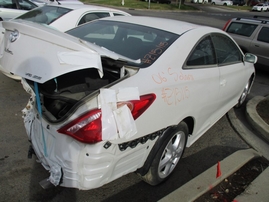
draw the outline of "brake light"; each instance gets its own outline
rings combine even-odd
[[[135,121],[150,105],[151,105],[156,98],[156,95],[154,94],[148,94],[140,97],[140,100],[134,100],[127,102],[126,103],[129,108],[131,111],[132,115]]]
[[[102,137],[101,116],[101,110],[99,109],[94,109],[89,112],[84,114],[66,125],[58,130],[59,133],[65,134],[70,136],[78,140],[79,141],[86,143],[94,143],[102,141]]]
[[[102,141],[102,130],[101,109],[95,109],[86,113],[59,129],[58,132],[63,134],[68,135],[81,142],[88,143],[96,143]],[[130,110],[135,121],[141,114],[146,111],[146,110],[153,102],[156,98],[156,94],[148,94],[140,97],[140,100],[134,100],[126,102],[121,102],[117,103],[118,107],[123,105],[126,104]]]
[[[226,31],[228,25],[230,24],[231,20],[228,20],[224,26],[222,30],[225,31]]]

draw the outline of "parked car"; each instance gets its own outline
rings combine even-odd
[[[246,4],[245,0],[233,0],[233,5],[235,5],[242,6]]]
[[[260,11],[258,12],[268,11],[269,9],[269,5],[264,3],[260,3],[256,4],[256,5],[252,7],[252,11]]]
[[[212,0],[211,3],[213,5],[220,5],[229,6],[233,5],[233,1],[229,0]]]
[[[198,3],[203,4],[208,3],[208,0],[191,0],[191,3]]]
[[[63,32],[80,25],[87,22],[100,18],[112,16],[120,16],[124,15],[127,16],[131,16],[128,13],[117,9],[112,9],[112,8],[80,4],[65,4],[61,5],[46,5],[37,8],[17,17],[16,19],[21,19],[47,25],[53,28]],[[6,71],[0,66],[0,71],[9,77],[16,80],[21,80],[21,76],[13,75]],[[0,35],[0,40],[2,40],[4,29]]]
[[[167,179],[175,169],[183,154],[185,147],[189,147],[229,110],[233,107],[242,105],[252,85],[255,75],[254,64],[257,59],[255,55],[249,54],[244,55],[240,48],[228,34],[219,29],[192,24],[175,20],[136,16],[120,16],[100,19],[79,26],[64,33],[36,23],[18,20],[2,22],[6,30],[3,47],[0,52],[0,63],[7,71],[22,77],[22,85],[31,96],[28,104],[23,111],[24,123],[31,147],[29,151],[30,157],[33,152],[51,175],[41,183],[45,188],[49,182],[56,186],[70,187],[86,190],[99,187],[135,170],[149,184],[156,185]]]
[[[28,11],[39,6],[28,0],[0,0],[0,21],[7,20],[11,19]]]
[[[265,17],[259,16],[255,16],[252,18],[234,18],[228,21],[224,27],[223,30],[230,34],[233,38],[238,44],[245,53],[248,52],[255,54],[258,58],[258,63],[263,65],[268,66],[269,62],[269,19]]]

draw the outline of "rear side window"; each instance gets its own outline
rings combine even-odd
[[[114,16],[125,16],[123,14],[119,13],[113,13]]]
[[[251,36],[255,29],[256,29],[257,25],[244,23],[236,22],[232,22],[228,28],[227,31],[229,33],[231,33],[244,36],[249,37]]]
[[[265,27],[263,27],[259,33],[258,36],[257,40],[260,41],[264,42],[269,43],[269,28]]]
[[[84,24],[84,23],[92,21],[100,18],[108,17],[111,15],[107,12],[92,12],[94,13],[89,13],[83,16],[80,21],[78,25]]]
[[[190,67],[196,66],[194,67],[197,68],[197,66],[202,66],[216,64],[216,60],[215,51],[213,46],[212,41],[210,36],[207,36],[199,42],[195,48],[193,50],[190,56],[187,61],[186,65]]]

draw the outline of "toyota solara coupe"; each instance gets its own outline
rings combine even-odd
[[[38,23],[49,26],[60,31],[64,32],[80,25],[87,22],[100,18],[114,16],[130,16],[130,14],[120,10],[111,8],[91,5],[86,5],[79,3],[72,3],[72,1],[64,1],[71,4],[60,4],[54,5],[57,3],[45,5],[32,10],[17,17],[14,19],[21,19]],[[16,75],[13,75],[1,68],[0,65],[0,71],[5,75],[11,78],[16,80],[20,80],[22,78]],[[0,43],[2,39],[5,31],[2,27],[0,22]]]
[[[3,26],[6,30],[0,53],[0,63],[8,72],[22,77],[22,86],[31,96],[27,105],[23,111],[24,123],[31,146],[28,154],[35,154],[49,174],[47,179],[41,181],[43,188],[51,185],[76,188],[85,190],[99,187],[131,172],[136,172],[145,181],[152,185],[156,185],[167,179],[175,169],[183,154],[185,147],[189,147],[228,111],[234,107],[239,107],[245,100],[255,78],[254,64],[257,60],[256,56],[248,53],[244,54],[230,36],[221,30],[174,20],[146,17],[121,16],[99,19],[82,25],[64,33],[36,23],[20,20],[3,22]]]

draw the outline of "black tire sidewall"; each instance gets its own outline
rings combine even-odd
[[[182,131],[184,132],[185,136],[185,141],[183,151],[179,160],[176,166],[177,166],[179,162],[182,157],[186,146],[188,135],[188,127],[186,123],[184,122],[182,122],[176,126],[174,126],[174,128],[169,134],[165,134],[167,135],[167,137],[163,142],[156,155],[157,156],[155,156],[150,168],[152,176],[153,176],[152,181],[153,181],[152,184],[155,185],[156,185],[164,181],[169,178],[170,174],[166,177],[165,178],[161,178],[159,175],[158,169],[161,156],[162,156],[164,150],[171,139],[177,132]],[[175,170],[174,168],[173,172]]]

